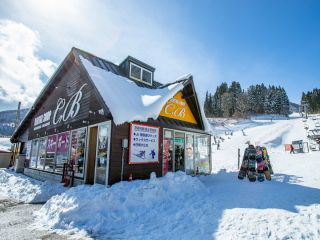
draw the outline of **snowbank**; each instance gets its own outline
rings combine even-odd
[[[175,219],[183,216],[176,216],[181,209],[185,209],[185,204],[199,197],[196,193],[200,194],[200,196],[206,192],[204,186],[199,179],[189,176],[181,172],[177,173],[168,173],[164,178],[156,178],[153,174],[150,180],[138,180],[131,182],[121,182],[109,188],[97,185],[89,186],[80,186],[73,188],[62,194],[53,197],[35,214],[36,218],[36,225],[41,228],[63,229],[71,231],[81,229],[86,231],[92,236],[102,235],[113,238],[120,234],[123,239],[132,238],[132,234],[135,234],[135,239],[143,239],[150,236],[151,229],[158,226],[160,218],[166,222],[172,221],[169,215],[173,213]]]
[[[19,202],[28,203],[41,203],[45,202],[53,196],[53,195],[60,194],[66,190],[62,185],[50,182],[43,182],[33,179],[29,178],[24,175],[15,173],[11,171],[4,169],[0,169],[0,188],[1,192]]]

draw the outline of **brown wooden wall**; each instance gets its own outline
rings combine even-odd
[[[84,70],[80,66],[73,62],[67,68],[63,70],[63,73],[54,79],[53,85],[43,97],[41,104],[36,110],[30,122],[29,135],[29,139],[32,139],[66,131],[90,125],[109,120],[111,119],[110,113],[104,107],[100,97]],[[81,106],[80,110],[76,117],[65,122],[61,121],[58,125],[54,125],[52,121],[53,117],[53,113],[56,108],[58,98],[64,98],[67,102],[75,92],[76,93],[83,84],[88,84],[82,89],[83,95],[80,102]],[[52,113],[49,126],[34,131],[34,118],[50,110],[52,111]],[[98,110],[104,108],[104,115],[99,114]]]

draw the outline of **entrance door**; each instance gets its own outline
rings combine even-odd
[[[86,175],[86,179],[85,183],[88,184],[92,184],[94,183],[95,165],[96,152],[97,136],[98,128],[97,126],[95,127],[90,127],[89,132],[88,152],[87,171]]]
[[[173,171],[174,153],[174,140],[173,142],[174,132],[171,130],[166,129],[164,130],[163,143],[163,176],[167,174],[168,171]]]
[[[103,124],[98,126],[97,147],[96,155],[95,178],[95,183],[106,185],[108,182],[108,175],[109,157],[110,137],[110,131],[111,125],[109,124]]]
[[[181,132],[176,132],[175,130],[174,135],[174,158],[175,162],[173,171],[185,171],[185,134]]]

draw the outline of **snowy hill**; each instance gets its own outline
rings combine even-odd
[[[299,112],[300,110],[300,105],[292,102],[290,102],[289,105],[289,110],[291,113],[294,112]]]

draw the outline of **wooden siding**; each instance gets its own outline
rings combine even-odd
[[[58,78],[53,82],[54,86],[44,95],[44,98],[38,108],[39,110],[35,111],[30,123],[29,134],[29,139],[32,139],[40,137],[70,130],[94,124],[105,121],[110,120],[110,114],[101,101],[101,99],[90,80],[89,80],[85,71],[76,64],[74,62],[65,72],[65,74],[60,78]],[[57,105],[57,101],[60,97],[66,99],[66,103],[70,99],[72,95],[76,93],[83,84],[88,84],[82,89],[83,95],[80,103],[81,105],[79,113],[72,119],[70,119],[65,122],[61,122],[55,125],[53,123],[53,115]],[[49,126],[35,130],[34,129],[34,121],[36,117],[51,110],[52,112]],[[99,109],[104,109],[104,116],[98,113]]]

